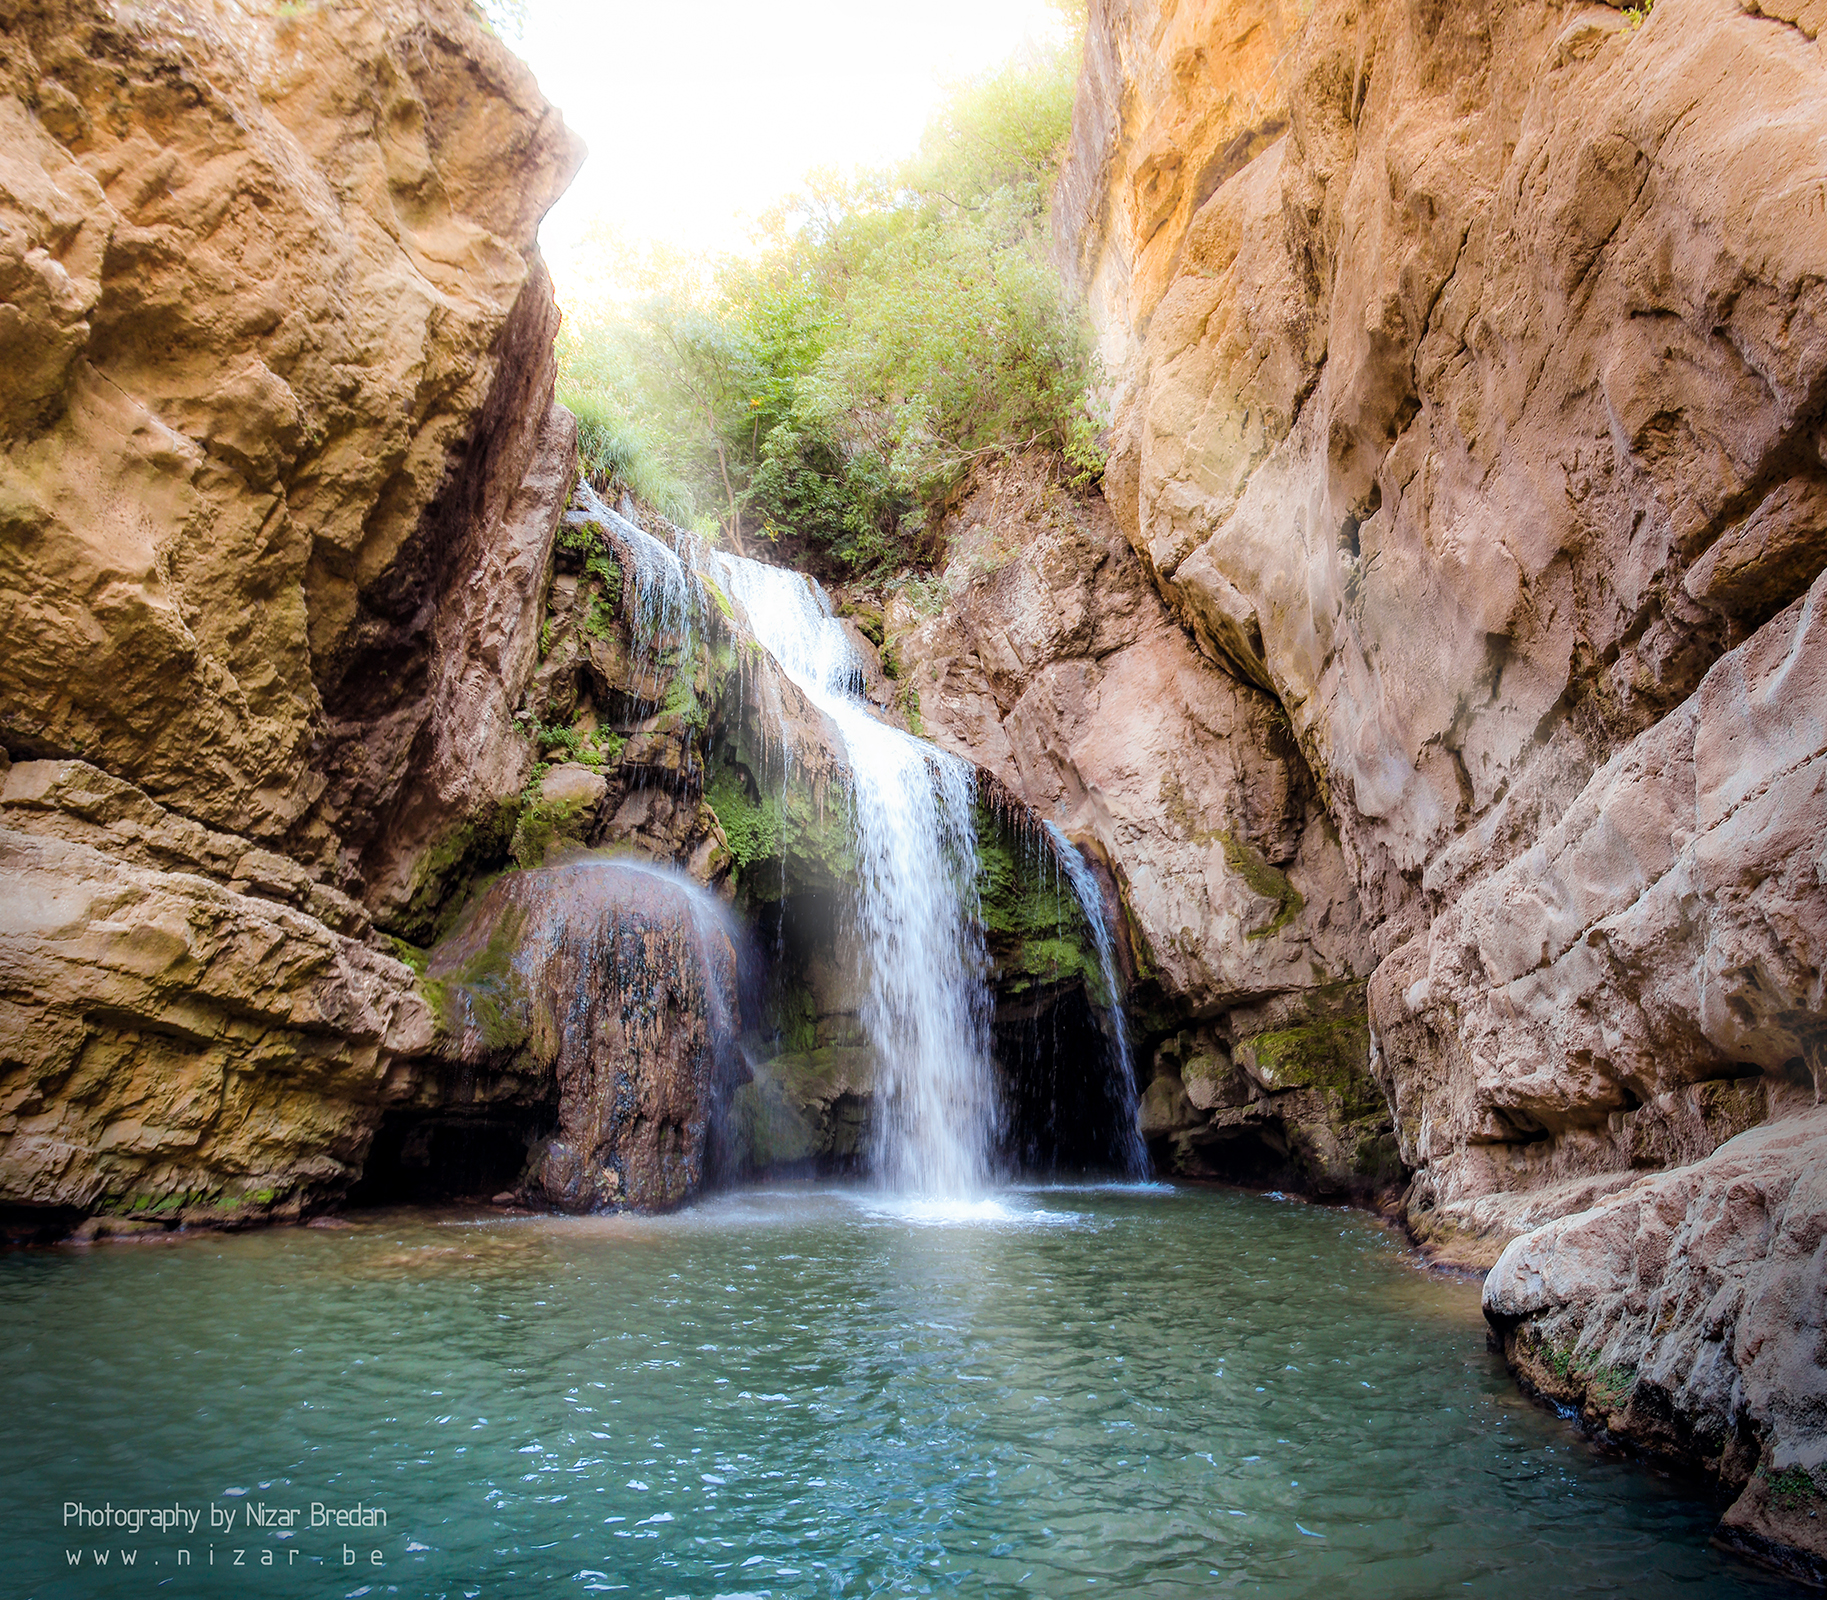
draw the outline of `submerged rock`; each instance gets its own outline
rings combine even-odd
[[[555,1126],[524,1177],[528,1194],[566,1210],[672,1207],[692,1195],[703,1181],[714,1102],[733,1087],[738,1009],[733,928],[722,905],[684,877],[642,862],[584,857],[554,866],[506,875],[489,888],[430,959],[426,979],[460,1061],[517,1069],[555,1108]]]

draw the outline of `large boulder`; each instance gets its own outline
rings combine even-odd
[[[733,925],[722,903],[684,876],[645,862],[580,855],[559,865],[506,875],[484,892],[429,960],[426,977],[457,1058],[514,1075],[527,1085],[522,1097],[552,1105],[553,1130],[526,1177],[527,1194],[563,1209],[670,1208],[693,1195],[705,1176],[713,1111],[732,1091],[741,1072],[735,1045],[740,1024]]]

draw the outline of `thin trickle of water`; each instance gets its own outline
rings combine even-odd
[[[891,1187],[934,1196],[970,1196],[986,1186],[1000,1127],[1000,1103],[990,1056],[990,999],[979,909],[974,902],[978,857],[974,823],[975,779],[970,765],[876,719],[855,692],[860,671],[848,639],[817,584],[796,573],[721,553],[701,552],[697,561],[738,608],[754,637],[839,731],[852,772],[858,857],[858,920],[867,985],[863,1022],[875,1049],[879,1074],[875,1128],[877,1173]]]
[[[1109,1027],[1117,1057],[1113,1099],[1117,1102],[1118,1150],[1126,1171],[1133,1176],[1145,1176],[1152,1170],[1139,1125],[1139,1097],[1112,937],[1105,915],[1102,888],[1088,862],[1057,826],[1048,821],[1045,825],[1054,845],[1056,856],[1087,919],[1100,963],[1101,975],[1108,998]]]
[[[586,480],[580,479],[573,492],[573,509],[566,513],[566,522],[574,527],[596,522],[623,555],[629,614],[637,624],[633,631],[636,644],[653,650],[663,639],[674,638],[688,652],[694,640],[700,599],[698,584],[674,548],[604,502]]]

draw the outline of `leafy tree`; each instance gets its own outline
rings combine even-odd
[[[926,509],[986,455],[1034,447],[1055,450],[1081,480],[1101,469],[1088,402],[1094,375],[1084,323],[1049,260],[1048,202],[1070,122],[1075,52],[1065,47],[960,86],[928,130],[918,153],[898,170],[848,178],[822,171],[765,219],[753,253],[700,273],[679,258],[653,254],[630,265],[636,291],[621,312],[566,328],[562,396],[581,415],[587,467],[624,480],[673,514],[712,515],[738,549],[755,537],[808,541],[846,575],[876,576],[915,558]]]

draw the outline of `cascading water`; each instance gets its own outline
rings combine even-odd
[[[978,862],[973,813],[976,784],[969,764],[876,719],[854,692],[861,676],[850,643],[819,588],[800,574],[720,553],[700,552],[697,563],[740,609],[754,637],[839,730],[852,774],[859,870],[857,916],[868,985],[862,1020],[875,1048],[879,1072],[875,1155],[877,1172],[891,1187],[931,1196],[969,1196],[987,1185],[1001,1109],[990,1056],[988,968],[974,899]]]
[[[1118,1062],[1113,1084],[1117,1112],[1118,1150],[1126,1171],[1134,1177],[1147,1177],[1151,1166],[1139,1127],[1137,1086],[1112,937],[1105,915],[1102,888],[1089,864],[1058,827],[1050,822],[1044,824],[1053,842],[1056,854],[1087,920],[1100,963],[1101,976],[1108,998],[1109,1025]]]
[[[565,515],[567,524],[578,526],[593,523],[602,528],[623,557],[630,589],[629,608],[638,625],[632,630],[636,646],[654,650],[663,640],[676,639],[689,649],[697,616],[698,589],[680,556],[668,544],[607,505],[584,478],[579,480],[573,492],[574,507]]]

